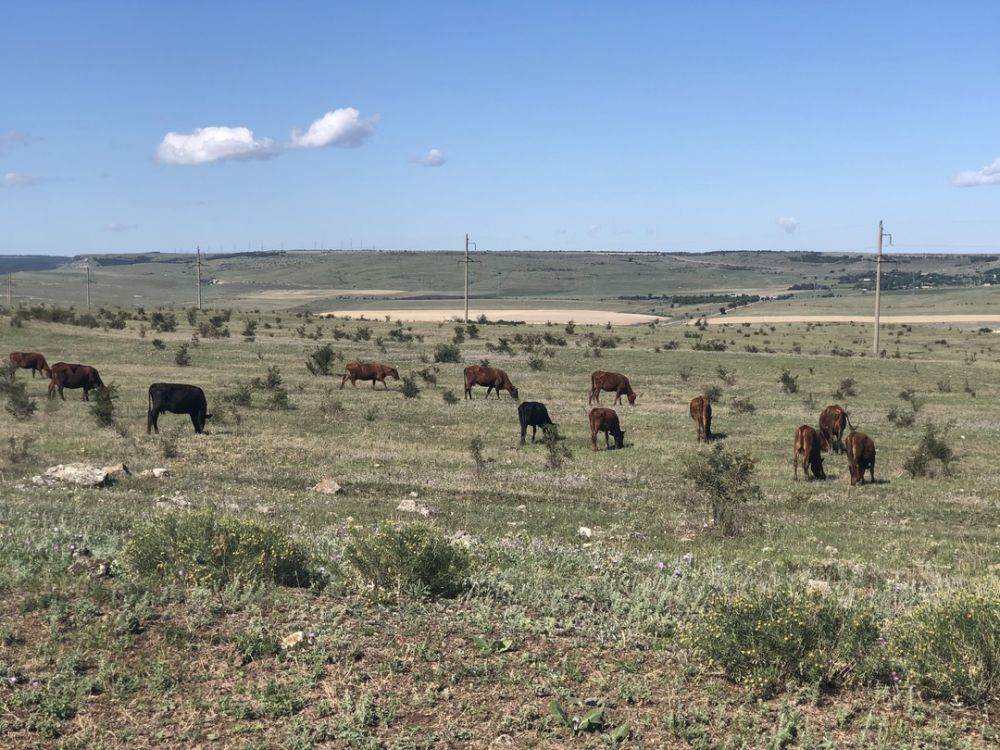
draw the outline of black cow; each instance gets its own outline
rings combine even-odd
[[[529,425],[532,429],[532,442],[534,444],[537,428],[542,428],[543,434],[548,433],[549,429],[555,426],[550,418],[545,405],[539,402],[528,401],[520,404],[518,409],[521,431],[521,444],[526,443],[526,432]]]
[[[203,433],[206,420],[212,416],[207,411],[207,401],[203,390],[197,386],[185,384],[153,383],[149,388],[149,409],[147,417],[147,434],[155,430],[158,434],[158,427],[157,423],[159,415],[164,412],[169,412],[177,414],[188,414],[191,418],[196,433]]]

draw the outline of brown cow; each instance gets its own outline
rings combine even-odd
[[[377,382],[382,382],[386,390],[388,389],[385,379],[389,376],[399,381],[399,375],[396,368],[375,362],[352,362],[347,364],[340,388],[342,389],[348,380],[356,387],[356,380],[371,381],[374,390]]]
[[[829,454],[835,451],[842,453],[846,451],[843,441],[843,433],[847,427],[854,428],[850,423],[848,413],[837,404],[826,406],[821,413],[819,420],[820,430],[823,446]]]
[[[864,484],[864,473],[867,469],[870,473],[871,482],[875,483],[874,470],[876,451],[873,440],[865,434],[852,430],[845,440],[850,474],[850,485]]]
[[[619,418],[616,412],[610,408],[596,407],[589,412],[592,446],[592,450],[597,451],[597,433],[603,431],[605,435],[606,448],[610,449],[609,435],[615,437],[615,448],[620,449],[624,447],[623,438],[624,432],[620,427]]]
[[[51,377],[51,371],[45,358],[42,354],[35,352],[11,352],[9,356],[11,363],[20,369],[31,369],[33,380],[36,375],[36,371],[41,373],[44,377]]]
[[[474,365],[464,368],[465,384],[465,398],[472,399],[472,387],[478,385],[487,387],[487,398],[491,390],[495,389],[498,400],[500,399],[499,390],[506,389],[514,400],[518,401],[518,390],[512,383],[504,370],[497,368]]]
[[[822,479],[826,478],[823,468],[823,460],[821,454],[821,442],[819,433],[812,427],[808,425],[802,425],[796,431],[794,441],[793,461],[794,469],[794,479],[798,480],[798,469],[801,462],[806,480],[814,478]],[[811,468],[812,478],[810,475]]]
[[[89,401],[89,389],[104,388],[104,384],[96,368],[86,365],[58,362],[51,366],[51,379],[48,386],[48,394],[51,399],[57,391],[59,395],[65,402],[64,388],[74,389],[82,388],[84,392],[83,400]]]
[[[591,376],[591,389],[588,404],[595,402],[599,403],[599,395],[601,391],[615,392],[614,404],[620,404],[621,395],[626,395],[630,405],[634,405],[638,394],[633,391],[628,378],[624,374],[601,371],[594,371]]]
[[[691,418],[696,422],[697,430],[697,440],[698,442],[711,440],[711,429],[712,409],[711,404],[707,398],[703,396],[698,396],[691,400],[689,409]]]

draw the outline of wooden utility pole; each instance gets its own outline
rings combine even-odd
[[[469,236],[466,232],[465,237],[464,266],[464,318],[466,325],[469,321],[469,262]]]
[[[86,305],[89,309],[91,302],[90,290],[91,278],[91,271],[88,258],[86,266]]]
[[[884,232],[882,220],[880,221],[878,229],[876,267],[875,304],[874,327],[874,337],[873,352],[876,357],[879,357],[880,335],[880,304],[881,278],[883,258],[882,254],[883,244],[883,238],[888,236],[890,245],[892,244],[892,237],[890,233]]]
[[[12,307],[12,273],[8,272],[7,276],[6,299],[6,303],[8,307]]]
[[[197,261],[196,265],[197,271],[197,306],[199,311],[202,310],[202,301],[201,278],[201,263],[200,246],[198,246],[196,251],[197,253]]]

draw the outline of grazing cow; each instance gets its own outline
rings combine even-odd
[[[42,354],[35,352],[11,352],[9,356],[11,362],[16,368],[23,369],[31,369],[33,379],[35,378],[36,372],[40,372],[43,376],[51,378],[51,371],[45,358]]]
[[[711,429],[712,409],[711,404],[707,398],[703,396],[698,396],[690,401],[690,416],[696,422],[697,430],[697,440],[698,442],[711,440]]]
[[[828,405],[821,413],[819,421],[821,437],[823,442],[823,446],[829,454],[835,451],[842,453],[846,451],[843,441],[843,434],[846,427],[855,428],[850,423],[848,413],[838,405]]]
[[[798,468],[801,463],[806,480],[814,478],[822,479],[826,478],[823,468],[823,460],[821,454],[820,435],[814,428],[808,425],[802,425],[796,431],[794,441],[793,463],[794,467],[794,479],[798,480]],[[811,468],[812,478],[810,475]]]
[[[542,428],[543,434],[547,434],[551,428],[555,426],[550,417],[544,404],[538,402],[531,401],[521,403],[518,408],[521,432],[521,444],[526,443],[526,432],[529,425],[532,429],[532,443],[535,442],[536,431],[538,427]]]
[[[500,399],[499,391],[503,389],[508,391],[514,401],[518,401],[518,390],[511,382],[506,372],[502,369],[475,365],[464,368],[465,384],[465,398],[472,399],[472,387],[478,385],[487,387],[486,397],[489,397],[490,391],[495,389],[498,400]]]
[[[850,485],[864,484],[864,474],[866,470],[870,472],[871,482],[875,483],[874,470],[876,451],[873,440],[864,433],[852,430],[845,440],[850,474]]]
[[[620,428],[619,418],[616,412],[608,408],[596,407],[589,412],[592,445],[592,449],[597,451],[597,433],[603,431],[605,435],[606,448],[610,450],[609,435],[615,437],[615,448],[620,449],[624,447],[623,437],[625,432]]]
[[[616,393],[613,404],[620,404],[621,395],[626,395],[630,405],[634,405],[638,394],[633,391],[628,378],[624,374],[602,371],[594,371],[591,376],[591,389],[588,404],[595,402],[599,403],[599,395],[602,390]]]
[[[399,381],[399,375],[396,368],[375,362],[352,362],[347,364],[340,388],[342,389],[348,380],[356,387],[356,380],[371,381],[374,390],[377,382],[382,382],[386,390],[388,389],[385,379],[389,376]]]
[[[147,434],[153,431],[158,432],[158,416],[166,411],[177,414],[189,414],[196,434],[203,433],[206,420],[213,416],[207,412],[207,402],[204,392],[200,387],[186,384],[156,383],[149,386],[148,395]]]
[[[96,368],[87,365],[58,362],[51,366],[51,377],[48,387],[49,398],[53,398],[57,391],[59,395],[65,402],[63,388],[75,389],[82,388],[84,392],[83,400],[89,401],[89,393],[91,389],[103,388],[104,384]]]

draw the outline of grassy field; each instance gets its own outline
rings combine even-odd
[[[119,390],[113,427],[99,427],[76,391],[49,403],[43,380],[25,380],[39,410],[24,422],[0,411],[0,592],[0,747],[601,747],[993,747],[997,742],[995,653],[965,677],[988,686],[984,698],[954,696],[903,659],[832,681],[782,675],[764,692],[728,669],[698,642],[721,598],[821,589],[802,605],[870,606],[888,655],[921,608],[952,594],[984,595],[996,618],[1000,482],[993,449],[1000,435],[998,344],[992,332],[897,325],[883,331],[886,358],[869,357],[871,327],[858,325],[576,327],[480,325],[474,338],[463,330],[459,363],[434,363],[433,352],[456,337],[454,326],[311,318],[303,311],[232,312],[228,338],[197,337],[181,308],[176,332],[154,332],[148,311],[120,329],[76,326],[0,315],[4,350],[38,350],[53,361],[88,362]],[[306,549],[321,572],[307,589],[246,581],[214,586],[191,583],[182,567],[150,582],[120,564],[124,549],[146,522],[200,511],[272,523]],[[470,544],[468,578],[457,597],[429,598],[407,589],[377,596],[349,561],[348,546],[367,531],[414,519]],[[850,488],[845,457],[826,457],[827,482],[792,481],[793,431],[836,401],[877,444],[876,484]],[[544,444],[520,446],[516,407],[508,397],[446,403],[443,391],[462,397],[462,366],[485,359],[507,370],[524,399],[545,401],[570,454],[553,468]],[[740,534],[723,536],[694,488],[690,467],[717,447],[752,456],[760,495],[749,500]],[[619,406],[627,449],[591,452],[587,420],[590,370],[625,371],[640,394],[636,406]],[[145,435],[146,387],[157,380],[202,385],[214,415],[206,435],[194,435],[187,417],[164,414],[159,437]],[[305,359],[325,343],[337,353],[336,374],[353,358],[393,363],[421,389],[417,398],[405,398],[397,381],[386,392],[309,374]],[[67,462],[126,463],[133,474],[100,489],[40,488],[30,480],[48,466]],[[913,478],[903,469],[928,423],[939,427],[957,456],[950,474]],[[715,444],[698,446],[686,406],[693,395],[716,389]],[[73,574],[71,544],[113,561],[110,578]],[[573,732],[551,714],[555,700],[573,717],[603,708],[603,726]],[[285,651],[275,644],[296,631],[306,634],[303,646]],[[404,499],[430,507],[428,518],[396,509]],[[163,510],[156,499],[180,494],[190,507]],[[330,496],[310,489],[327,476],[343,488]],[[254,342],[240,337],[248,319],[258,323]],[[137,475],[156,466],[170,470],[162,480]],[[226,403],[248,385],[250,405]],[[778,384],[784,370],[794,382],[794,393]],[[185,343],[191,364],[175,364]],[[191,316],[197,327],[218,311]],[[781,635],[781,618],[762,626]],[[372,278],[383,290],[403,283]]]

